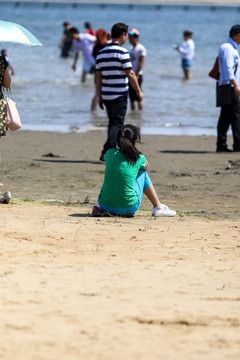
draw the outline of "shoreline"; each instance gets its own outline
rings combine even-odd
[[[175,136],[216,136],[217,131],[216,128],[206,128],[186,126],[178,126],[180,127],[172,126],[159,127],[155,126],[140,126],[141,134],[144,135],[152,135]],[[81,134],[97,132],[98,133],[103,133],[107,131],[107,127],[102,126],[98,127],[93,125],[76,127],[72,127],[70,128],[66,125],[56,127],[51,125],[46,126],[46,123],[44,128],[42,128],[42,125],[35,125],[23,126],[25,127],[19,131],[38,131],[42,132],[63,133],[72,133]],[[231,133],[229,130],[229,136]]]

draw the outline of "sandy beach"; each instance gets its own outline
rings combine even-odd
[[[175,218],[152,218],[150,204],[144,199],[140,210],[133,219],[113,218],[93,218],[89,215],[92,205],[96,204],[97,196],[103,180],[104,165],[97,160],[106,136],[105,132],[92,132],[84,134],[72,134],[20,131],[10,132],[1,141],[1,180],[4,184],[3,191],[11,190],[13,198],[9,205],[1,204],[1,245],[0,280],[1,288],[0,301],[2,312],[0,330],[0,358],[4,360],[89,359],[93,360],[152,359],[205,359],[213,360],[240,359],[240,312],[239,259],[240,237],[239,203],[239,179],[240,167],[239,154],[215,154],[215,137],[176,137],[156,135],[143,136],[140,148],[150,162],[149,173],[162,201],[178,211]]]

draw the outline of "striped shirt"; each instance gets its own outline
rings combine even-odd
[[[96,61],[96,71],[101,71],[102,85],[101,91],[103,100],[112,100],[116,99],[121,96],[128,96],[128,79],[124,71],[132,69],[132,65],[130,60],[130,56],[128,50],[124,48],[119,44],[115,43],[112,43],[103,48],[98,54]]]

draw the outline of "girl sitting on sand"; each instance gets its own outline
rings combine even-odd
[[[94,206],[92,212],[92,216],[103,216],[109,214],[132,217],[140,206],[143,193],[147,196],[153,206],[152,216],[176,216],[176,211],[170,209],[165,205],[160,202],[146,170],[149,164],[144,155],[139,152],[136,147],[136,143],[140,141],[140,129],[132,125],[124,125],[119,129],[117,136],[117,144],[118,148],[113,148],[107,151],[104,158],[106,164],[104,182],[98,198],[99,206]]]

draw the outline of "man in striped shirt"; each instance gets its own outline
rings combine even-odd
[[[103,162],[105,154],[110,148],[116,148],[116,143],[117,133],[119,129],[124,123],[127,108],[128,86],[129,82],[134,89],[140,101],[142,100],[143,96],[141,91],[135,74],[133,70],[128,51],[122,45],[126,42],[128,35],[128,26],[122,23],[118,23],[113,26],[111,31],[112,37],[112,42],[100,51],[96,59],[96,83],[98,99],[98,103],[101,109],[103,109],[105,105],[109,121],[108,126],[108,138],[104,145],[100,158]]]

